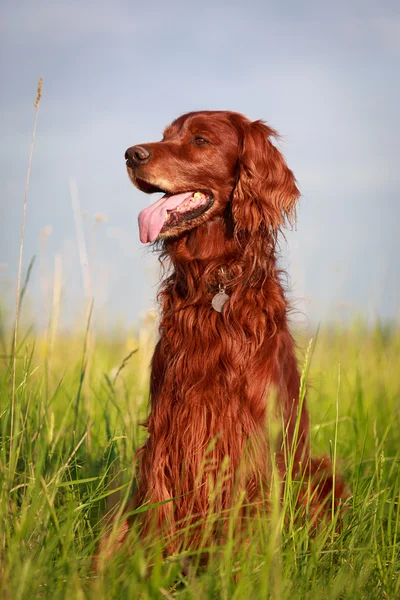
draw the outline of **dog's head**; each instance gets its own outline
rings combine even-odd
[[[260,121],[252,122],[238,113],[222,111],[204,111],[184,114],[165,129],[163,139],[159,142],[141,144],[130,147],[125,155],[128,174],[135,186],[145,193],[163,192],[164,196],[139,214],[140,239],[143,243],[152,242],[159,238],[174,237],[199,226],[209,220],[221,218],[228,208],[232,216],[236,233],[267,230],[275,234],[293,215],[299,194],[293,174],[288,168],[282,155],[270,141],[271,137],[276,137],[276,132]]]

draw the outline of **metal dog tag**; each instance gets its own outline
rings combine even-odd
[[[225,293],[224,289],[220,289],[218,293],[213,296],[212,301],[212,306],[216,311],[221,313],[225,304],[229,300],[229,296]]]

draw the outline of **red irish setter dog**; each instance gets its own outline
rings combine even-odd
[[[144,243],[156,243],[171,266],[170,275],[163,280],[160,293],[161,309],[160,338],[155,349],[151,367],[150,398],[151,410],[147,421],[148,439],[138,453],[140,465],[134,506],[161,504],[141,513],[143,536],[154,527],[166,533],[169,551],[199,547],[202,533],[193,523],[203,520],[213,511],[227,512],[244,491],[246,504],[259,503],[269,489],[273,459],[284,482],[290,463],[294,474],[307,478],[315,509],[328,499],[334,486],[336,502],[345,493],[341,480],[334,482],[328,461],[311,461],[309,453],[309,420],[305,402],[299,402],[300,378],[295,355],[295,345],[288,327],[288,305],[282,286],[276,258],[277,235],[285,223],[294,220],[299,193],[294,175],[271,140],[277,133],[260,120],[253,122],[235,112],[205,111],[185,114],[168,126],[161,141],[136,145],[128,149],[125,156],[129,177],[137,188],[148,194],[161,192],[163,196],[139,214],[140,239]],[[266,423],[272,396],[284,432],[273,456]],[[124,538],[130,525],[126,521],[118,542]],[[214,487],[219,485],[217,499],[210,500]],[[184,539],[178,532],[186,527]],[[299,501],[305,502],[306,492]]]

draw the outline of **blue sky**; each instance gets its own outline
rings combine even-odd
[[[28,200],[24,261],[25,269],[32,255],[38,255],[29,294],[34,317],[43,322],[56,253],[61,256],[63,283],[62,316],[67,324],[83,305],[83,290],[69,186],[70,179],[76,180],[91,263],[97,318],[107,324],[122,318],[132,324],[153,304],[158,276],[157,261],[139,241],[136,215],[150,200],[131,186],[124,169],[124,149],[135,143],[160,139],[162,128],[183,112],[199,109],[228,109],[266,120],[283,135],[282,149],[298,180],[302,193],[297,230],[288,235],[288,246],[282,246],[283,265],[288,268],[295,306],[313,322],[357,314],[394,318],[399,316],[400,294],[398,259],[400,252],[398,230],[400,219],[399,201],[400,11],[398,3],[373,1],[331,2],[206,1],[200,2],[70,1],[32,1],[2,4],[0,30],[1,122],[0,201],[1,213],[0,258],[0,284],[7,297],[12,297],[17,271],[20,225],[37,81],[45,77]],[[95,223],[97,215],[104,215],[106,220]]]

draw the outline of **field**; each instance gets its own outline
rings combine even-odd
[[[17,281],[16,327],[0,303],[0,597],[6,600],[39,599],[165,598],[200,599],[216,598],[325,599],[348,598],[353,599],[400,598],[400,327],[379,322],[369,327],[360,319],[345,327],[324,325],[311,339],[298,335],[299,362],[302,367],[302,393],[307,389],[313,456],[330,456],[334,469],[342,474],[351,493],[340,515],[333,505],[327,510],[328,518],[316,531],[296,513],[297,481],[288,481],[283,502],[279,498],[281,485],[275,472],[267,512],[253,511],[244,536],[237,525],[240,503],[228,514],[229,528],[222,544],[174,555],[166,553],[162,534],[142,541],[133,527],[126,548],[111,559],[102,560],[96,573],[93,569],[93,558],[108,517],[113,515],[116,526],[135,486],[136,468],[134,454],[147,435],[141,425],[147,414],[149,365],[157,335],[154,315],[150,315],[134,330],[120,330],[105,334],[98,329],[88,309],[85,328],[67,333],[58,332],[59,315],[56,301],[47,330],[38,333],[18,321],[26,288],[20,285],[27,192],[42,84],[40,79],[35,106],[36,112],[26,184]],[[138,519],[148,506],[137,509]],[[55,299],[60,287],[54,281]],[[213,523],[203,522],[204,531]]]
[[[239,541],[232,510],[230,535],[224,546],[203,549],[209,554],[208,565],[196,569],[197,556],[162,556],[163,540],[140,542],[134,530],[129,541],[130,555],[122,554],[104,564],[96,576],[91,570],[91,562],[106,512],[124,505],[135,479],[134,452],[145,436],[140,424],[147,411],[148,366],[156,336],[154,319],[150,317],[135,333],[122,331],[104,336],[91,327],[85,332],[58,336],[54,328],[35,336],[20,327],[13,402],[12,334],[2,331],[1,391],[1,441],[0,596],[5,599],[44,598],[272,598],[277,599],[400,598],[400,375],[400,333],[397,328],[378,323],[371,329],[358,320],[345,329],[323,327],[314,338],[307,378],[309,407],[312,420],[312,442],[314,455],[330,454],[352,491],[340,528],[334,526],[337,514],[312,537],[305,523],[294,519],[290,488],[283,507],[276,501],[269,516],[259,514],[250,525],[251,535],[244,543]],[[299,339],[299,361],[304,362],[309,339]]]

